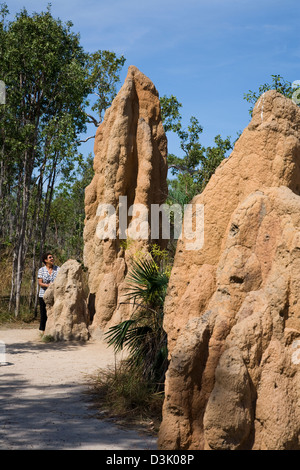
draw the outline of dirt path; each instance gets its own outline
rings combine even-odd
[[[131,450],[156,449],[156,439],[133,431],[121,429],[109,421],[98,419],[90,408],[86,393],[87,386],[86,376],[114,362],[114,352],[101,341],[90,341],[85,344],[71,343],[45,343],[41,342],[38,330],[30,328],[24,329],[0,329],[0,349],[5,343],[5,355],[6,365],[0,365],[0,449],[13,450],[37,449],[54,450]]]

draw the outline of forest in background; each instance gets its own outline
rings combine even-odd
[[[84,193],[93,176],[93,154],[84,155],[84,143],[95,137],[86,133],[91,124],[96,131],[118,90],[120,73],[127,59],[105,49],[87,53],[81,45],[79,35],[72,32],[72,22],[63,23],[52,16],[50,7],[44,12],[31,15],[23,8],[12,21],[7,20],[9,12],[6,4],[0,4],[0,60],[1,80],[5,85],[5,103],[0,105],[0,246],[2,281],[0,288],[0,313],[7,318],[33,318],[37,312],[37,271],[41,264],[41,256],[44,251],[51,251],[55,256],[55,262],[60,265],[71,258],[82,262],[84,217]],[[166,134],[173,132],[178,136],[180,144],[180,155],[168,155],[169,173],[169,203],[188,204],[194,195],[202,191],[217,167],[233,148],[234,140],[216,135],[213,146],[205,147],[200,142],[203,129],[196,117],[191,115],[188,127],[183,129],[181,114],[182,105],[174,95],[160,97],[162,118]],[[290,97],[293,91],[290,83],[278,75],[273,75],[271,84],[262,85],[258,91],[245,94],[244,98],[253,106],[259,95],[268,89],[273,88]]]

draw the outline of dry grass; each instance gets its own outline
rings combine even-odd
[[[22,325],[31,324],[36,324],[39,320],[39,311],[37,317],[35,317],[34,312],[29,307],[27,303],[27,299],[25,299],[21,302],[20,315],[16,318],[13,312],[9,312],[8,306],[9,302],[8,297],[0,297],[0,326],[6,325],[12,327],[17,327]]]
[[[107,418],[112,419],[120,426],[132,427],[151,434],[156,435],[160,426],[162,413],[163,393],[154,393],[150,385],[144,382],[139,375],[126,367],[126,361],[124,361],[114,367],[114,368],[99,370],[96,376],[90,377],[90,388],[88,392],[92,399],[92,407],[97,410],[102,418]]]
[[[0,285],[0,324],[1,326],[5,325],[13,327],[17,327],[35,322],[37,321],[32,308],[29,308],[29,296],[31,280],[31,261],[29,260],[26,264],[21,291],[21,297],[20,314],[18,318],[15,318],[14,313],[9,311],[9,300],[11,288],[12,264],[12,250],[8,247],[1,250],[0,257],[1,282]]]

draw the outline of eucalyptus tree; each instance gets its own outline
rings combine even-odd
[[[8,10],[6,5],[2,5],[0,65],[1,77],[6,86],[6,103],[1,110],[1,179],[0,186],[6,201],[5,208],[1,215],[2,233],[6,231],[3,225],[6,218],[11,219],[13,231],[9,233],[13,251],[12,283],[10,305],[18,316],[20,305],[21,286],[26,256],[29,248],[34,251],[37,247],[42,251],[55,182],[61,174],[68,174],[74,166],[74,156],[78,147],[77,136],[86,129],[86,116],[82,108],[82,103],[90,91],[87,76],[86,66],[87,56],[80,44],[79,37],[71,31],[72,22],[64,23],[52,17],[50,10],[30,16],[25,9],[18,13],[13,21],[7,21]]]
[[[47,235],[47,242],[55,251],[61,263],[70,258],[74,258],[81,262],[83,259],[83,235],[85,215],[84,197],[85,193],[85,189],[90,183],[94,175],[93,164],[93,155],[90,153],[80,166],[73,181],[62,180],[56,187],[54,197],[51,206]]]
[[[249,90],[249,92],[244,94],[244,99],[251,104],[249,111],[250,116],[252,116],[253,108],[255,104],[261,95],[267,91],[273,89],[277,91],[287,97],[291,99],[295,91],[295,88],[293,88],[293,84],[289,81],[284,79],[281,75],[277,74],[273,74],[275,75],[271,75],[271,83],[265,83],[259,86],[258,91],[253,91]]]
[[[126,61],[125,57],[122,54],[119,58],[116,53],[106,50],[100,50],[87,54],[87,69],[88,75],[87,79],[90,90],[90,95],[85,104],[85,112],[88,124],[92,124],[97,128],[102,121],[106,110],[111,104],[117,93],[117,85],[120,81],[120,73]],[[92,135],[80,141],[85,142],[95,137],[94,132]],[[91,109],[87,112],[87,107]]]
[[[223,159],[228,155],[228,151],[232,149],[233,145],[229,136],[224,139],[219,134],[215,137],[213,146],[204,147],[201,143],[200,139],[203,129],[198,120],[195,116],[191,116],[187,128],[184,128],[182,124],[182,116],[180,112],[182,105],[174,95],[167,96],[165,95],[160,98],[161,112],[164,128],[166,133],[171,132],[175,133],[179,139],[179,151],[177,155],[173,154],[168,154],[168,167],[173,178],[169,178],[169,194],[168,201],[171,205],[175,202],[183,206],[189,203],[195,194],[202,192],[214,172]]]
[[[203,129],[196,117],[192,116],[186,129],[182,128],[181,123],[177,127],[176,132],[179,138],[181,155],[168,154],[168,159],[169,169],[171,173],[175,178],[169,180],[169,201],[172,203],[176,202],[183,205],[189,203],[196,194],[201,193],[219,165],[233,147],[230,136],[223,138],[218,134],[214,139],[214,145],[205,147],[201,143],[200,139]]]

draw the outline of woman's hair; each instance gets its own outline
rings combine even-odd
[[[45,265],[45,260],[47,259],[50,254],[53,254],[50,252],[46,252],[44,253],[43,253],[42,257],[42,261]]]

